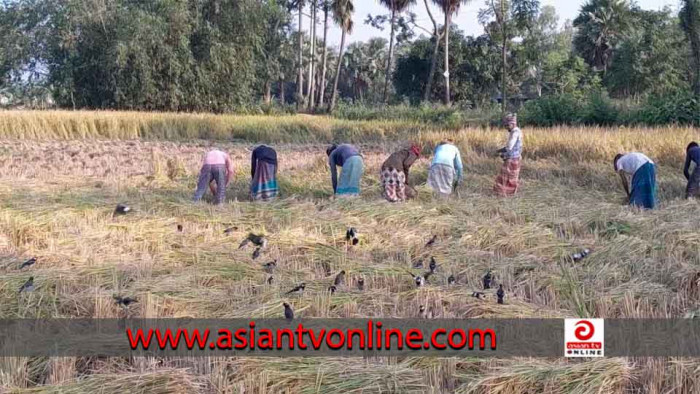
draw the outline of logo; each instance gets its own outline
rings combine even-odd
[[[604,357],[604,319],[565,319],[565,357]]]

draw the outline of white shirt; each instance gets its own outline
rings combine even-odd
[[[621,170],[630,175],[634,175],[638,169],[647,163],[651,163],[654,164],[654,162],[644,154],[637,152],[632,152],[624,155],[618,160],[617,165],[617,171]]]

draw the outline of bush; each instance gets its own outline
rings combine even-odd
[[[691,92],[681,92],[669,95],[650,97],[640,109],[637,114],[636,119],[637,123],[651,125],[674,124],[700,125],[700,106],[697,100]]]
[[[587,98],[580,122],[587,125],[601,125],[608,126],[618,124],[621,119],[621,112],[609,98],[603,93],[599,92],[595,92],[590,94]]]
[[[567,94],[543,97],[526,103],[519,113],[520,122],[523,124],[548,127],[549,126],[573,124],[579,122],[579,115],[582,111],[581,103],[573,95]]]

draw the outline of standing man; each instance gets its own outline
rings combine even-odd
[[[276,176],[278,164],[276,151],[272,148],[263,144],[254,149],[251,156],[251,178],[252,178],[250,190],[252,200],[258,200],[267,201],[276,198],[278,194],[278,188]]]
[[[521,130],[517,126],[517,116],[514,114],[508,114],[503,121],[504,127],[509,131],[509,137],[506,146],[497,151],[504,161],[501,170],[495,181],[494,192],[501,196],[511,196],[515,194],[519,187],[519,175],[521,167],[521,156],[523,144],[523,139]]]
[[[329,158],[329,163],[333,190],[335,195],[339,197],[353,197],[360,195],[360,183],[364,168],[363,158],[355,146],[348,144],[343,144],[336,146],[335,144],[327,148],[326,152]],[[337,166],[343,167],[338,181]]]
[[[631,152],[626,154],[619,154],[614,157],[614,169],[620,176],[624,188],[629,198],[629,204],[643,208],[652,209],[656,206],[656,174],[654,162],[645,155],[638,152]],[[631,176],[631,192],[628,182],[627,176]]]
[[[686,191],[686,198],[696,197],[700,196],[700,147],[696,142],[691,142],[686,149],[686,159],[684,167],[684,175],[688,181]],[[691,175],[690,171],[689,173],[691,162],[695,163],[694,169]]]
[[[200,172],[196,191],[194,197],[195,202],[200,201],[209,186],[215,198],[215,204],[221,204],[225,198],[226,188],[230,181],[233,175],[233,165],[230,156],[226,153],[220,150],[212,150],[205,154],[202,166]],[[216,183],[215,187],[212,185],[212,181]]]

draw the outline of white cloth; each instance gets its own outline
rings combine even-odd
[[[635,174],[637,170],[647,163],[655,164],[650,158],[643,154],[638,152],[632,152],[624,155],[618,160],[617,165],[617,171],[621,170],[628,174],[633,175]]]

